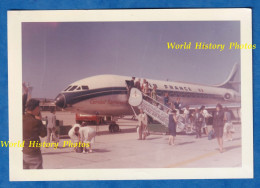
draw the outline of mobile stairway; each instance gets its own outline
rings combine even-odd
[[[138,89],[136,88],[131,88],[129,91],[129,97],[128,102],[132,109],[136,117],[136,111],[139,109],[143,109],[144,113],[146,113],[150,119],[148,123],[148,128],[149,132],[160,133],[164,133],[165,135],[168,131],[169,118],[169,114],[171,111],[171,109],[158,101],[143,93]],[[176,132],[180,132],[184,131],[185,126],[184,119],[183,115],[177,112],[177,121]]]

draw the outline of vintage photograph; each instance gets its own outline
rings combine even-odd
[[[35,15],[37,19],[31,19],[32,13],[23,12],[25,16],[20,19],[17,32],[12,32],[21,39],[13,43],[21,46],[17,61],[9,62],[9,71],[13,71],[13,66],[17,65],[21,78],[11,78],[21,90],[15,93],[21,106],[17,107],[20,114],[15,126],[19,127],[20,135],[8,143],[18,147],[12,147],[14,153],[19,152],[19,170],[23,173],[53,173],[57,170],[67,172],[85,169],[92,176],[77,178],[82,179],[127,179],[124,174],[138,172],[134,175],[129,175],[130,179],[140,179],[136,175],[144,173],[144,178],[167,179],[174,179],[174,174],[180,178],[204,178],[191,175],[182,175],[187,169],[194,173],[202,171],[204,175],[211,169],[216,171],[215,176],[220,179],[227,171],[246,173],[236,177],[249,177],[252,172],[252,150],[244,145],[242,141],[252,143],[252,125],[247,124],[252,121],[251,111],[252,89],[252,72],[244,66],[252,67],[251,53],[257,46],[251,42],[251,28],[245,26],[247,19],[251,20],[251,14],[243,8],[239,10],[248,17],[239,16],[239,11],[220,12],[222,19],[213,18],[204,20],[207,13],[202,11],[199,19],[195,17],[191,19],[193,12],[183,12],[188,19],[178,19],[180,12],[160,10],[162,14],[162,20],[149,16],[155,9],[146,15],[147,11],[119,11],[86,11],[86,15],[79,20],[61,20],[58,14],[54,14],[53,19],[45,19],[44,15]],[[96,175],[99,171],[110,175],[103,178]],[[246,148],[249,154],[246,162],[243,154]],[[121,177],[112,177],[121,171],[125,172]],[[150,169],[154,169],[154,174],[150,174]],[[161,171],[167,175],[158,175]],[[13,11],[13,18],[17,17]],[[167,15],[171,19],[164,19]],[[111,175],[111,170],[116,173]],[[243,102],[246,97],[247,103]]]

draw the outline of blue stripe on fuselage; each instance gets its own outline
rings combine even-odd
[[[103,96],[110,95],[123,94],[127,94],[127,90],[126,87],[107,87],[109,88],[104,88],[89,90],[82,91],[66,92],[61,93],[65,96],[66,100],[66,104],[68,104],[72,105],[79,102],[93,98]]]
[[[88,90],[82,91],[66,92],[62,92],[62,93],[66,98],[66,104],[68,104],[72,105],[79,102],[93,98],[98,97],[109,95],[123,94],[127,94],[127,90],[126,87],[106,87],[108,88],[103,88]],[[161,90],[157,90],[157,95],[158,93],[161,97],[165,92],[168,92],[171,97],[183,97],[202,98],[207,98],[220,99],[224,98],[220,95],[212,94],[201,93],[187,92],[183,91]]]

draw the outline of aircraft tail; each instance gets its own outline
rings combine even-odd
[[[221,84],[215,86],[223,88],[233,89],[237,91],[239,90],[238,84],[239,86],[240,82],[241,81],[235,81],[235,78],[239,70],[239,64],[238,63],[234,64],[234,65],[231,72],[230,73],[227,79]]]

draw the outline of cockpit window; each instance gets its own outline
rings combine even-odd
[[[67,91],[72,91],[76,89],[77,87],[78,86],[73,86]]]
[[[65,89],[63,90],[66,91],[72,86],[70,86]]]
[[[89,90],[89,87],[87,86],[82,86],[82,90]]]

